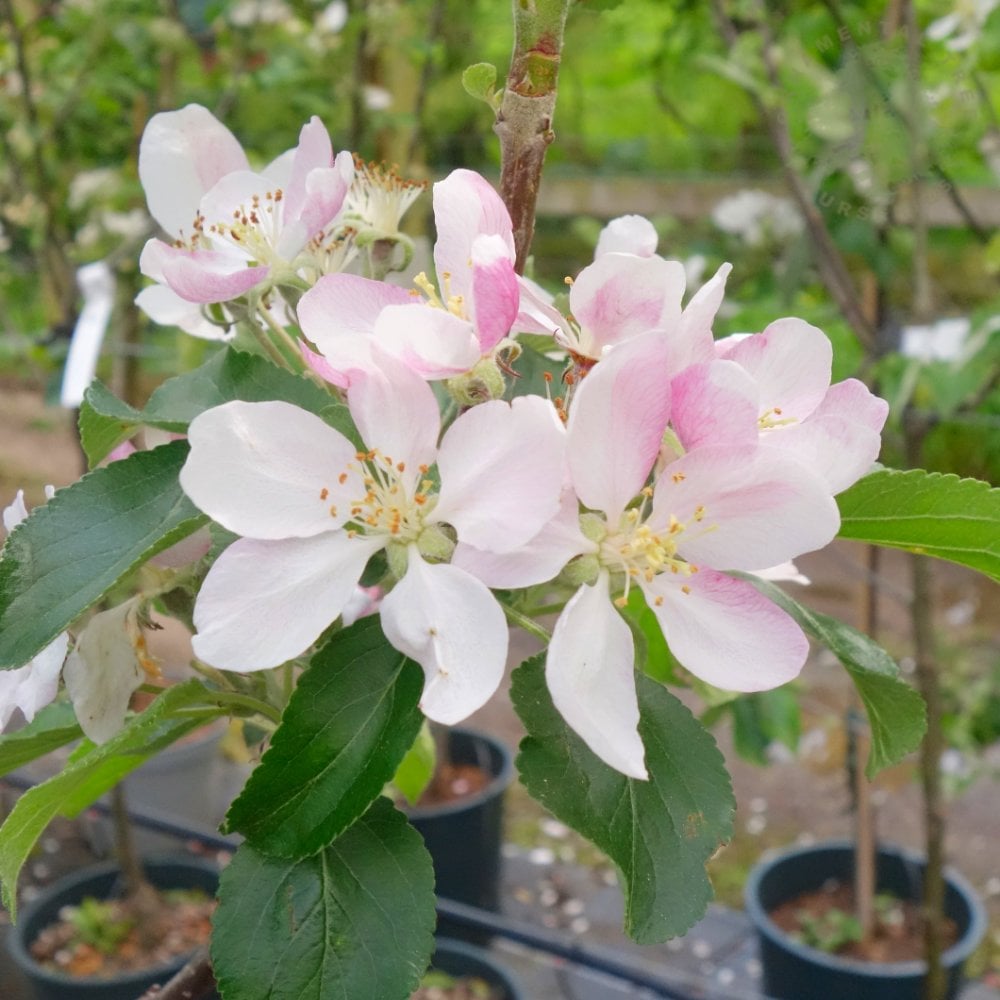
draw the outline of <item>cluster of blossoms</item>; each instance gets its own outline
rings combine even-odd
[[[203,108],[156,115],[143,137],[139,168],[152,213],[176,242],[151,241],[141,258],[143,271],[158,282],[139,297],[149,314],[197,333],[244,319],[295,345],[299,366],[348,406],[355,435],[287,402],[231,402],[207,410],[193,420],[181,485],[196,506],[238,537],[212,564],[196,598],[194,652],[213,667],[242,673],[274,667],[305,654],[333,622],[354,615],[361,583],[379,575],[381,624],[388,640],[426,672],[421,709],[434,721],[457,723],[490,699],[504,677],[511,606],[562,606],[546,654],[546,677],[555,706],[596,755],[628,776],[647,777],[638,722],[633,636],[622,609],[637,592],[652,611],[677,662],[705,682],[732,691],[766,690],[796,677],[807,656],[807,640],[795,622],[745,578],[826,545],[840,526],[834,495],[858,480],[877,457],[887,406],[856,379],[830,385],[832,349],[824,333],[798,318],[780,319],[757,334],[714,339],[712,329],[730,268],[727,263],[685,302],[684,268],[656,254],[657,236],[650,222],[633,216],[613,220],[602,232],[593,262],[568,284],[568,312],[538,286],[517,275],[510,218],[500,197],[480,175],[459,169],[433,187],[435,284],[422,272],[408,288],[382,280],[401,236],[398,221],[415,192],[389,172],[357,167],[349,154],[335,154],[318,119],[304,127],[299,145],[259,174],[250,171],[237,140]],[[520,392],[516,371],[522,333],[545,337],[544,357],[564,375],[557,397]]]

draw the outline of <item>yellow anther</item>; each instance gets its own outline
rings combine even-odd
[[[674,472],[671,477],[674,483],[680,483],[686,479],[686,475],[682,472]]]
[[[681,586],[681,591],[685,594],[691,594],[691,587],[685,584]]]

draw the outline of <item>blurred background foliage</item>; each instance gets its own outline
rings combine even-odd
[[[602,222],[633,210],[652,217],[661,235],[660,253],[686,261],[692,288],[728,259],[736,264],[716,333],[758,330],[777,315],[798,314],[821,326],[836,344],[835,377],[857,375],[880,386],[900,419],[908,406],[933,414],[925,448],[928,467],[1000,480],[1000,331],[1000,192],[1000,4],[984,0],[915,0],[917,51],[907,45],[906,0],[711,0],[577,0],[571,12],[562,65],[556,127],[542,190],[534,276],[554,289],[589,261]],[[295,144],[300,126],[314,113],[324,119],[337,147],[398,165],[404,174],[432,180],[461,165],[495,176],[499,165],[490,107],[462,90],[461,73],[471,62],[492,62],[503,80],[512,42],[509,4],[496,0],[0,0],[0,375],[56,379],[80,306],[76,267],[103,258],[115,266],[120,298],[105,364],[124,351],[137,354],[142,377],[155,381],[199,361],[205,346],[129,316],[130,302],[144,281],[137,273],[138,251],[153,230],[136,175],[136,150],[146,120],[157,111],[202,102],[230,127],[260,164]],[[849,278],[873,337],[863,337],[823,280],[815,234],[789,195],[789,171],[797,177]],[[899,436],[889,431],[885,459],[902,465]],[[431,214],[427,198],[411,224],[425,229]],[[775,141],[774,122],[786,132],[787,148]]]

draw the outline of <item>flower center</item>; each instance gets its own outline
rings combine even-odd
[[[406,180],[400,177],[396,170],[383,164],[367,163],[355,156],[355,176],[345,204],[345,216],[361,228],[372,232],[378,238],[391,238],[397,236],[401,218],[412,204],[427,187],[425,182]]]
[[[412,281],[416,288],[409,293],[413,296],[419,296],[418,288],[426,297],[426,304],[436,308],[441,308],[461,319],[469,319],[465,306],[465,301],[463,296],[459,294],[451,294],[450,288],[451,276],[450,272],[443,272],[441,276],[442,288],[442,295],[439,295],[437,289],[424,272],[420,272]]]
[[[781,407],[773,407],[764,411],[758,418],[758,425],[761,430],[767,430],[796,423],[796,418],[792,417],[783,417]]]
[[[406,470],[404,462],[394,463],[391,457],[373,450],[356,454],[356,459],[341,476],[341,481],[346,482],[350,471],[358,473],[365,490],[363,497],[351,501],[350,516],[343,526],[349,534],[386,535],[392,540],[407,542],[416,541],[423,530],[425,516],[432,505],[433,497],[426,492],[433,486],[433,481],[425,478],[420,481],[418,489],[412,490],[403,477]],[[426,475],[428,468],[421,465],[420,472]],[[331,507],[330,514],[337,517],[337,510]]]
[[[194,219],[192,236],[185,240],[183,237],[175,242],[176,246],[189,249],[210,249],[219,243],[227,244],[237,249],[251,260],[264,264],[273,262],[276,258],[275,249],[281,229],[281,205],[284,195],[279,188],[262,194],[253,194],[249,204],[241,204],[233,209],[230,219],[211,222],[199,211]]]
[[[702,522],[706,509],[700,505],[696,507],[689,521],[683,523],[672,513],[664,529],[655,529],[645,520],[647,504],[652,495],[652,489],[648,487],[642,491],[643,499],[639,506],[628,509],[620,518],[617,530],[609,534],[602,542],[599,557],[602,564],[612,571],[624,574],[625,582],[624,594],[615,601],[620,606],[625,606],[632,581],[651,583],[659,574],[667,572],[677,576],[690,577],[700,568],[676,554],[679,537],[695,523]],[[681,586],[685,593],[690,592],[686,585]],[[662,598],[657,598],[657,603],[662,603]]]

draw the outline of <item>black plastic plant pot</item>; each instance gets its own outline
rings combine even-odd
[[[122,878],[117,864],[112,862],[87,867],[69,875],[43,890],[40,895],[24,907],[8,938],[12,958],[30,985],[37,1000],[135,1000],[152,985],[164,983],[183,967],[189,955],[181,956],[172,961],[144,970],[121,974],[112,978],[77,978],[44,968],[30,955],[29,946],[45,927],[57,920],[61,907],[77,904],[86,897],[106,899],[122,894]],[[143,861],[148,880],[159,889],[202,889],[214,896],[218,886],[219,875],[217,866],[206,860],[183,857],[167,857]]]
[[[499,899],[503,806],[503,794],[513,778],[512,754],[504,745],[483,733],[457,728],[449,731],[449,752],[453,763],[480,766],[493,777],[479,793],[438,805],[411,808],[408,813],[411,822],[422,835],[433,860],[438,895],[474,906],[495,911],[499,909]]]
[[[434,956],[430,967],[456,978],[473,977],[486,983],[500,994],[497,1000],[525,1000],[524,995],[516,981],[506,969],[495,960],[491,954],[484,949],[464,941],[441,937],[436,940]]]
[[[827,1000],[836,996],[856,1000],[921,1000],[926,963],[922,961],[876,963],[835,956],[793,940],[768,917],[771,910],[803,893],[819,889],[830,880],[852,881],[854,873],[854,846],[849,840],[791,849],[758,864],[750,873],[745,890],[746,911],[758,934],[763,972],[763,990],[773,1000]],[[955,871],[946,870],[945,912],[957,925],[958,939],[941,957],[947,974],[947,1000],[956,997],[962,983],[963,964],[987,931],[984,908],[974,890]],[[888,892],[902,899],[921,899],[924,862],[919,856],[894,848],[881,848],[877,855],[876,892]]]

